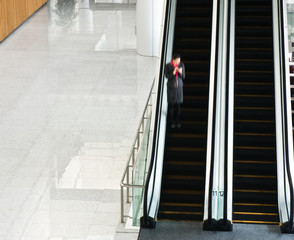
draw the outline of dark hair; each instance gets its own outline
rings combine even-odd
[[[182,58],[181,57],[179,53],[178,53],[174,53],[172,57],[172,59]]]

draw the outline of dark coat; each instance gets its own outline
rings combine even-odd
[[[168,63],[165,67],[165,75],[168,79],[167,86],[167,93],[168,103],[171,104],[179,103],[183,103],[183,79],[185,79],[185,68],[184,63],[181,62],[178,67],[178,68],[182,68],[182,74],[179,73],[178,76],[178,87],[175,87],[175,83],[176,75],[173,75],[174,67],[171,63]]]

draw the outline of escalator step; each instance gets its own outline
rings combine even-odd
[[[254,46],[253,48],[241,46],[240,47],[236,47],[236,51],[238,55],[236,55],[236,59],[245,59],[249,57],[249,58],[256,59],[262,59],[260,60],[268,59],[272,59],[272,49],[270,48],[257,48]],[[263,38],[261,38],[265,41],[267,41],[269,39]],[[252,37],[251,39],[253,39]]]
[[[250,108],[246,108],[236,107],[235,110],[235,118],[238,120],[251,120],[252,118],[253,117],[260,120],[274,120],[273,109],[267,108],[258,108],[254,109]]]
[[[202,17],[198,15],[196,15],[192,17],[183,16],[181,19],[181,21],[177,21],[175,26],[181,28],[179,27],[192,26],[198,26],[198,25],[206,28],[210,28],[211,22],[210,24],[209,18],[208,16]],[[196,16],[198,17],[195,17]]]
[[[274,148],[275,146],[275,135],[268,135],[262,134],[264,135],[258,134],[260,135],[247,133],[241,134],[236,133],[234,134],[235,138],[235,146],[245,146],[256,147],[265,148],[263,147],[270,148]]]
[[[169,190],[171,188],[183,191],[185,190],[187,191],[196,190],[194,191],[200,190],[204,190],[204,177],[201,176],[197,178],[198,177],[193,176],[173,175],[166,175],[166,173],[163,177],[165,178],[165,180],[162,185],[162,188],[163,186],[165,190]],[[203,185],[202,189],[201,189],[197,186],[202,185]]]
[[[233,212],[234,218],[234,220],[241,220],[266,222],[279,222],[279,218],[278,213],[275,212],[275,213],[251,212]]]
[[[244,28],[237,28],[236,31],[236,38],[238,39],[240,37],[263,37],[272,38],[272,32],[269,28],[267,29],[255,28],[246,28],[242,27]]]
[[[274,190],[263,190],[253,189],[249,190],[245,189],[234,189],[233,198],[234,202],[242,202],[251,203],[270,204],[277,204],[276,197],[277,192]]]
[[[236,174],[234,174],[234,180],[235,182],[234,187],[237,189],[242,189],[249,188],[253,190],[263,189],[264,190],[271,190],[278,185],[276,184],[277,180],[275,176],[261,175],[260,174],[256,175]]]
[[[203,217],[203,213],[202,211],[198,212],[185,212],[167,211],[159,211],[159,215],[158,218],[162,221],[169,221],[173,220],[180,221],[202,221]]]
[[[203,206],[203,204],[198,204],[192,203],[194,204],[188,203],[161,203],[162,208],[160,209],[163,211],[169,211],[186,212],[202,212]]]
[[[242,94],[236,94],[235,103],[236,104],[241,107],[252,107],[256,106],[257,107],[270,108],[274,102],[274,98],[275,97],[266,95]]]
[[[207,136],[206,135],[207,131],[206,129],[207,125],[205,122],[197,121],[181,121],[181,129],[169,129],[169,132],[172,133],[179,133],[179,131],[183,134],[199,134]]]
[[[206,141],[205,143],[206,135],[192,134],[168,134],[166,141],[166,144],[171,147],[189,147],[194,148],[192,147],[197,146],[201,148],[205,148],[206,146]]]
[[[274,161],[258,161],[250,160],[252,161],[239,160],[235,160],[234,169],[233,171],[235,175],[240,175],[244,174],[251,175],[259,175],[263,176],[264,175],[275,176],[276,172],[276,168],[275,163]]]
[[[236,147],[234,151],[234,159],[243,160],[249,160],[268,161],[273,160],[273,156],[276,154],[275,149],[271,148],[269,149],[265,149],[259,148],[261,149],[255,148],[240,148]]]
[[[245,26],[253,26],[251,27],[258,26],[260,27],[265,26],[269,26],[271,23],[271,17],[269,16],[240,16],[236,22],[236,24],[238,27]]]
[[[273,133],[275,129],[274,121],[267,121],[255,120],[251,119],[249,120],[235,120],[235,132],[240,133],[257,133],[264,134]]]

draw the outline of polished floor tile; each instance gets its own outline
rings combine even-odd
[[[156,58],[137,56],[136,51],[135,20],[136,16],[135,8],[133,0],[114,0],[108,1],[86,0],[49,0],[47,4],[0,44],[0,165],[0,240],[82,240],[115,239],[121,237],[116,234],[120,221],[120,181],[154,76],[157,62]],[[129,233],[134,237],[135,233]]]

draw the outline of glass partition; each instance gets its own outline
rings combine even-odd
[[[148,147],[150,132],[150,128],[151,116],[150,114],[146,123],[146,128],[143,137],[140,149],[138,153],[136,161],[133,170],[133,181],[132,181],[134,185],[144,185],[145,183],[146,172],[147,162]],[[142,204],[143,198],[144,188],[133,188],[132,193],[132,200],[133,222],[133,226],[140,226],[140,218],[143,214],[143,208]]]

